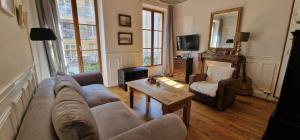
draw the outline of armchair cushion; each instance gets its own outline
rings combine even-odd
[[[219,81],[229,79],[231,78],[233,73],[235,69],[231,67],[217,66],[210,66],[212,67],[208,67],[207,73],[208,77],[207,80],[208,82],[219,83]]]
[[[193,90],[201,93],[211,97],[216,97],[216,95],[218,88],[218,83],[203,81],[199,82],[195,82],[190,85],[190,88]]]

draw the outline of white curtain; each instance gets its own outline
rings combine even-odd
[[[163,71],[164,75],[169,76],[173,74],[173,58],[175,54],[174,43],[174,34],[173,15],[174,7],[170,5],[169,7],[168,5],[168,13],[167,17],[168,21],[167,22],[166,39],[166,44],[164,45],[163,54],[164,52],[163,59]]]
[[[57,7],[56,2],[55,0],[36,0],[36,4],[39,20],[40,26],[44,28],[49,28],[53,30],[57,37],[57,40],[51,41],[44,41],[46,55],[48,60],[49,66],[50,76],[54,76],[57,71],[61,71],[66,72],[65,63],[64,65],[63,49],[62,40],[59,27],[59,19]]]

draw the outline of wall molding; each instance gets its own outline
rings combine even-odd
[[[23,81],[23,79],[29,79],[33,78],[36,79],[36,75],[32,75],[32,74],[34,70],[34,65],[29,66],[25,71],[24,71],[20,74],[13,80],[8,84],[0,90],[0,104],[8,95],[8,93],[11,93],[16,87],[19,83]],[[33,77],[30,76],[35,76]]]
[[[251,77],[256,96],[261,98],[261,97],[265,98],[267,95],[264,93],[270,93],[271,95],[270,99],[271,98],[275,97],[276,83],[278,78],[279,68],[281,60],[281,58],[279,57],[265,56],[247,56],[247,76]]]
[[[0,139],[10,140],[14,140],[16,136],[24,115],[31,99],[37,87],[37,81],[36,72],[34,66],[35,65],[31,65],[19,75],[9,84],[1,90],[0,95]]]
[[[113,54],[107,54],[107,64],[108,74],[107,72],[108,87],[117,86],[118,84],[118,69],[129,67],[133,67],[141,65],[140,62],[141,57],[141,53],[115,53]]]
[[[267,60],[280,61],[281,59],[281,57],[280,56],[276,57],[272,56],[261,56],[251,55],[247,55],[246,57],[248,61],[248,59],[252,59]]]
[[[272,101],[277,102],[279,101],[279,98],[272,96],[273,95],[268,96],[262,92],[258,90],[254,90],[254,92],[253,96],[264,99],[268,101]]]

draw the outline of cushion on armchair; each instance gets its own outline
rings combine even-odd
[[[235,69],[231,67],[217,66],[209,66],[207,72],[207,81],[195,82],[190,85],[190,88],[193,90],[201,93],[211,97],[216,97],[216,95],[218,88],[218,83],[222,80],[230,79]]]
[[[218,83],[214,83],[205,81],[200,81],[202,82],[195,82],[190,85],[190,88],[195,91],[199,92],[211,97],[216,97],[216,93],[218,88]]]
[[[212,67],[208,67],[207,74],[208,75],[207,80],[209,82],[218,83],[222,80],[230,79],[231,78],[233,73],[235,69],[235,68],[230,67],[218,66],[210,66]]]

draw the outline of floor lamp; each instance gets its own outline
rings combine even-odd
[[[32,41],[47,41],[56,40],[57,38],[55,34],[51,29],[47,28],[31,28],[30,35],[31,42]],[[50,61],[48,57],[49,56],[48,53],[47,49],[45,50],[46,54],[47,57],[46,57],[48,64],[49,70],[50,68]]]

